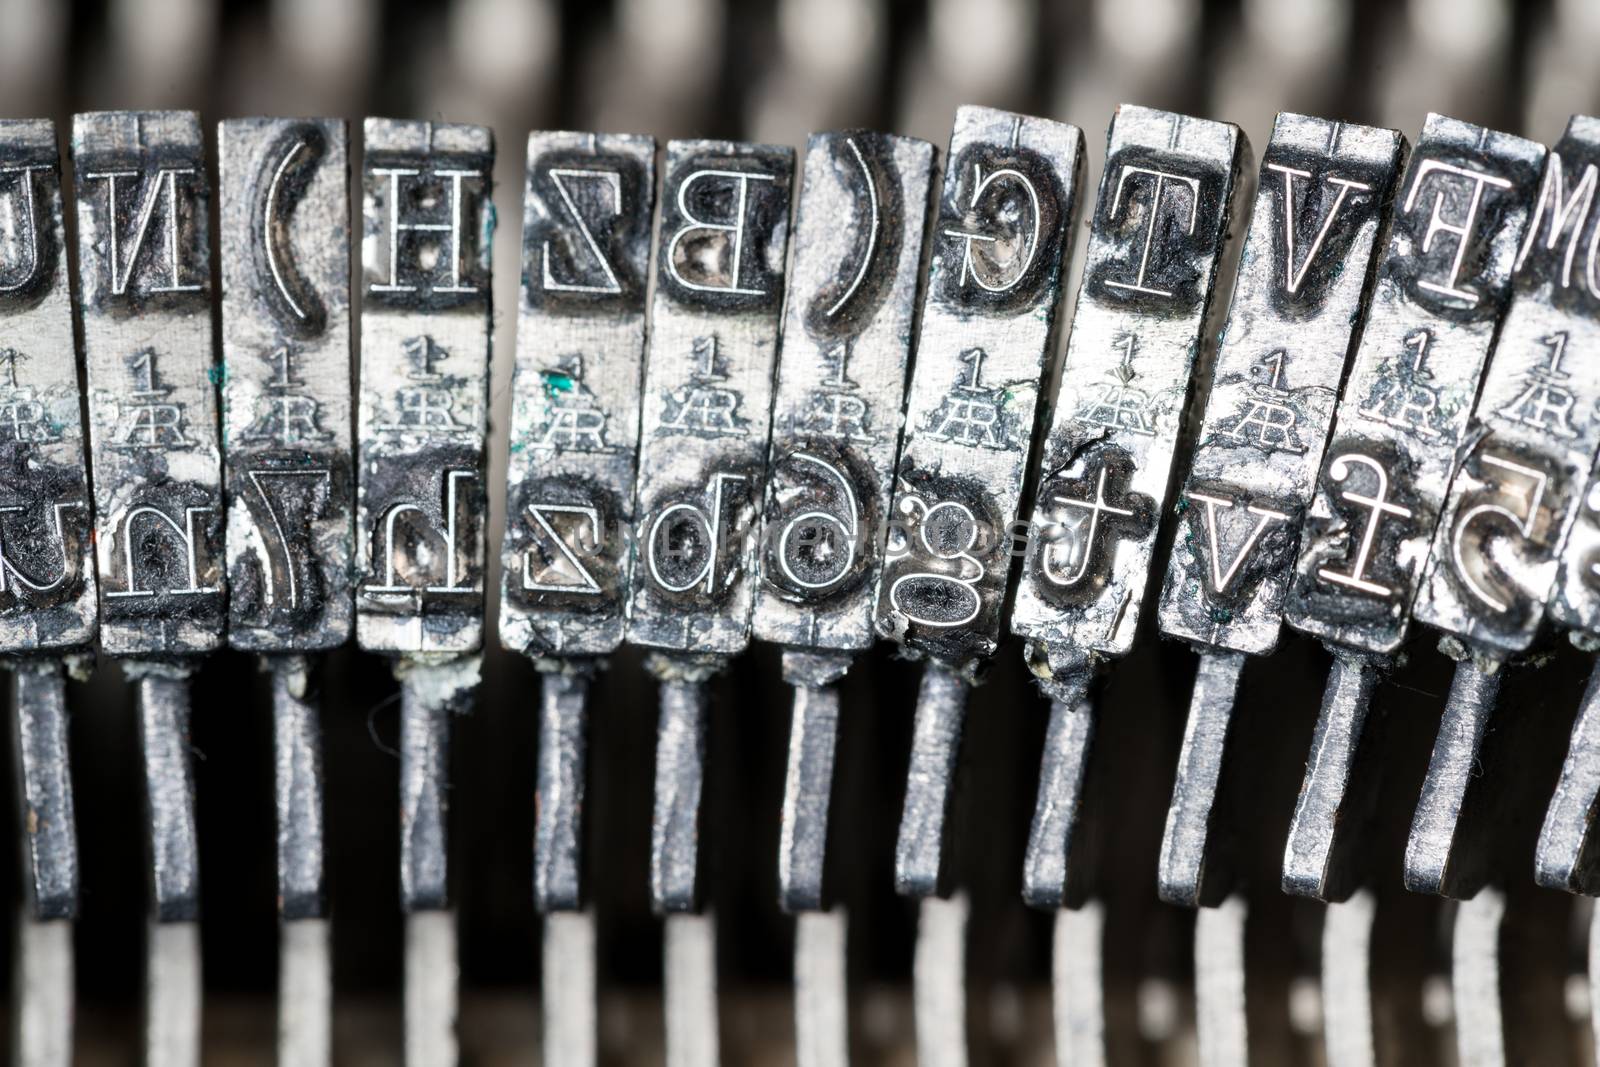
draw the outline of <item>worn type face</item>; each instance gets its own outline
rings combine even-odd
[[[1208,339],[1215,287],[1235,199],[1247,183],[1248,144],[1235,126],[1125,105],[1113,118],[1081,290],[1050,435],[1045,444],[1034,519],[1011,629],[1029,640],[1029,657],[1041,671],[1055,654],[1125,653],[1132,644],[1192,377]]]
[[[1313,491],[1340,386],[1405,153],[1405,140],[1394,131],[1280,113],[1262,161],[1260,181],[1206,408],[1186,481],[1177,499],[1180,527],[1170,558],[1159,611],[1162,632],[1208,646],[1261,655],[1276,647],[1301,524]]]
[[[481,648],[484,604],[486,490],[483,484],[489,350],[492,134],[486,127],[368,119],[364,129],[363,207],[364,212],[357,532],[357,635],[363,649],[384,652],[472,652]]]
[[[101,646],[111,655],[178,655],[202,653],[221,644],[225,622],[223,533],[208,238],[209,192],[199,120],[189,112],[107,112],[76,115],[72,142],[77,200],[81,310],[89,395],[97,566],[102,596]]]
[[[1600,437],[1600,369],[1581,355],[1600,345],[1600,242],[1600,120],[1575,116],[1548,158],[1533,215],[1517,257],[1513,294],[1475,413],[1475,427],[1484,433],[1452,483],[1449,503],[1436,535],[1415,612],[1418,618],[1502,653],[1521,651],[1536,637],[1547,597],[1551,616],[1562,625],[1593,631],[1600,623],[1599,523],[1585,492]]]
[[[94,572],[89,560],[91,509],[84,453],[78,374],[71,318],[71,296],[62,217],[61,175],[54,123],[39,121],[0,121],[0,652],[18,653],[73,649],[93,642],[98,620]]]
[[[996,649],[1010,570],[1010,535],[1033,443],[1041,378],[1047,376],[1081,177],[1083,138],[1077,127],[985,108],[963,107],[957,113],[939,208],[892,509],[876,616],[877,633],[958,670],[972,671]]]
[[[738,653],[748,642],[758,510],[763,491],[778,326],[783,297],[793,153],[791,149],[710,141],[675,141],[668,144],[649,353],[644,387],[629,640],[646,646],[718,654]]]
[[[874,607],[897,450],[908,357],[913,334],[936,154],[927,142],[860,131],[814,135],[808,144],[795,235],[795,249],[778,376],[753,628],[756,638],[792,646],[825,649],[861,649],[872,644]]]
[[[223,435],[227,498],[227,551],[230,643],[236,648],[272,652],[331,648],[349,639],[353,613],[351,581],[354,488],[351,442],[348,138],[344,122],[331,120],[248,119],[224,121],[219,128],[220,211],[223,259]]]
[[[1303,535],[1284,618],[1297,629],[1336,643],[1377,653],[1394,652],[1405,638],[1411,602],[1497,326],[1509,296],[1513,268],[1538,189],[1545,149],[1532,142],[1431,114],[1397,193],[1391,233]]]
[[[524,193],[523,276],[513,394],[500,624],[501,640],[511,649],[537,655],[596,655],[611,652],[622,640],[632,529],[656,144],[651,137],[537,132],[530,136]]]

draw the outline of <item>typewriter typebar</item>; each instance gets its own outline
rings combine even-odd
[[[814,135],[808,140],[777,382],[760,563],[761,578],[753,613],[754,637],[793,649],[859,651],[874,643],[873,615],[899,437],[899,422],[914,327],[936,152],[924,141],[858,131]]]
[[[489,346],[492,135],[485,127],[371,119],[365,123],[364,203],[357,520],[357,634],[362,649],[388,653],[469,653],[481,650],[483,633],[486,511],[485,463]]]
[[[622,641],[626,595],[633,560],[629,548],[632,529],[652,212],[655,189],[655,142],[651,137],[536,132],[529,139],[524,195],[523,276],[515,366],[500,618],[500,638],[507,648],[545,659],[605,655]]]
[[[1205,648],[1265,656],[1276,647],[1281,627],[1281,607],[1292,572],[1301,521],[1310,502],[1349,353],[1353,345],[1406,147],[1398,132],[1281,113],[1264,155],[1255,205],[1201,423],[1177,506],[1181,525],[1167,568],[1160,609],[1161,632]]]
[[[1051,430],[1043,449],[1030,545],[1010,629],[1028,641],[1030,662],[1041,676],[1072,672],[1089,656],[1121,656],[1130,649],[1149,581],[1153,552],[1194,374],[1206,372],[1208,321],[1220,311],[1214,298],[1235,200],[1249,190],[1249,146],[1236,126],[1123,105],[1112,123],[1080,295]]]
[[[350,298],[350,242],[328,237],[350,233],[346,123],[338,120],[245,119],[223,122],[219,129],[220,212],[222,241],[223,384],[230,645],[244,650],[281,653],[323,650],[343,644],[351,635],[354,479],[351,451]]]
[[[634,569],[627,637],[647,647],[723,657],[747,647],[754,590],[759,507],[763,490],[785,265],[794,156],[792,149],[709,141],[676,141],[668,144],[650,342],[644,385]]]
[[[1184,905],[1215,904],[1234,888],[1229,834],[1212,834],[1224,817],[1224,779],[1250,770],[1228,771],[1233,708],[1247,654],[1268,654],[1278,643],[1283,595],[1290,580],[1301,520],[1314,486],[1347,356],[1352,346],[1406,144],[1397,132],[1281,114],[1263,160],[1259,189],[1190,472],[1177,502],[1180,530],[1170,554],[1160,613],[1163,634],[1186,638],[1201,654],[1160,855],[1158,881],[1161,898]]]
[[[1297,629],[1345,647],[1373,653],[1394,653],[1406,636],[1411,605],[1499,320],[1509,299],[1512,269],[1536,196],[1545,149],[1533,142],[1431,114],[1411,158],[1394,211],[1391,234],[1305,529],[1284,616]]]
[[[1011,572],[1011,535],[1033,446],[1041,384],[1049,369],[1083,161],[1081,132],[1076,127],[978,107],[963,107],[957,115],[947,162],[924,303],[877,609],[877,633],[957,673],[973,675],[997,647]]]
[[[1539,631],[1557,577],[1559,552],[1577,516],[1600,438],[1600,369],[1570,357],[1600,339],[1593,317],[1600,292],[1592,291],[1576,254],[1592,219],[1592,198],[1573,201],[1571,184],[1600,163],[1600,123],[1577,118],[1547,158],[1542,184],[1516,261],[1510,301],[1474,413],[1471,445],[1449,489],[1413,609],[1416,620],[1462,639],[1468,647],[1494,660],[1525,652]]]
[[[225,625],[223,508],[212,326],[208,220],[210,196],[200,121],[188,112],[110,112],[79,115],[74,122],[73,149],[78,210],[80,295],[94,483],[95,542],[101,593],[101,647],[110,655],[152,657],[197,655],[221,646]]]
[[[94,642],[98,625],[95,572],[89,562],[91,510],[73,333],[70,279],[63,224],[61,170],[54,123],[46,121],[0,121],[0,201],[5,207],[0,235],[0,322],[5,330],[0,352],[0,526],[0,651],[10,654],[50,654],[84,649]]]

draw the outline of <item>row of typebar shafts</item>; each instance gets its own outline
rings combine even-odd
[[[791,227],[792,149],[711,141],[671,142],[660,170],[650,137],[537,132],[529,140],[509,472],[503,497],[486,484],[493,136],[483,127],[368,119],[364,143],[359,392],[352,388],[347,133],[338,120],[229,120],[219,127],[220,223],[213,232],[202,128],[191,113],[101,113],[74,120],[78,295],[72,302],[55,132],[48,123],[0,123],[0,448],[0,649],[54,658],[98,648],[150,675],[179,675],[219,645],[300,657],[348,641],[469,686],[483,638],[488,497],[506,506],[500,638],[558,679],[633,641],[666,684],[694,684],[757,638],[782,645],[791,682],[820,690],[878,638],[894,640],[952,685],[974,680],[1009,625],[1057,706],[1077,709],[1097,665],[1129,651],[1145,608],[1204,655],[1199,694],[1230,701],[1244,657],[1272,651],[1283,621],[1330,644],[1340,669],[1371,673],[1404,644],[1412,617],[1439,630],[1481,681],[1531,647],[1552,621],[1581,642],[1600,632],[1600,500],[1585,496],[1600,440],[1600,375],[1586,355],[1600,298],[1600,122],[1576,117],[1556,148],[1433,115],[1412,149],[1397,132],[1282,114],[1256,174],[1244,136],[1232,125],[1128,106],[1113,118],[1063,367],[1053,365],[1084,180],[1082,132],[1060,123],[973,107],[959,111],[939,189],[938,151],[922,141],[854,130],[811,139]],[[1029,899],[1072,902],[1066,842],[1030,849]],[[1407,858],[1413,887],[1468,896],[1478,887],[1444,852]],[[1162,895],[1191,904],[1213,902],[1198,869],[1181,875],[1182,829],[1169,822]],[[1295,889],[1326,898],[1348,894],[1331,843],[1300,857]],[[903,891],[938,891],[938,862],[900,866]],[[213,338],[211,232],[220,233],[221,362]],[[658,908],[694,908],[694,878],[681,891],[652,877]],[[85,465],[73,309],[81,322],[90,464]],[[1164,578],[1153,568],[1163,522],[1177,528]],[[1577,855],[1553,883],[1587,890]]]

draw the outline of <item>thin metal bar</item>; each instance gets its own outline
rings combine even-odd
[[[1024,862],[1023,897],[1026,903],[1037,908],[1060,908],[1066,904],[1074,851],[1073,846],[1085,797],[1085,782],[1093,741],[1096,712],[1087,692],[1094,673],[1088,667],[1050,684],[1052,702],[1041,762],[1040,777]]]
[[[199,924],[193,921],[163,921],[152,919],[147,925],[147,958],[143,1063],[165,1067],[200,1067],[201,1003],[202,993]]]
[[[136,679],[146,792],[148,841],[150,850],[153,918],[160,923],[195,921],[199,912],[199,875],[191,757],[189,745],[190,698],[187,672],[151,664],[128,664],[128,673]]]
[[[1321,984],[1325,1057],[1329,1067],[1376,1067],[1372,988],[1370,980],[1372,930],[1377,901],[1370,889],[1355,892],[1346,902],[1328,904],[1325,913],[1322,940]]]
[[[299,918],[283,922],[281,927],[279,951],[279,990],[277,1044],[278,1062],[286,1067],[327,1067],[332,1061],[332,1011],[330,923],[324,918]]]
[[[965,953],[969,903],[965,893],[957,893],[948,900],[930,896],[921,900],[913,973],[917,1060],[919,1067],[964,1067],[968,1063],[966,1014]]]
[[[716,940],[715,916],[708,912],[701,914],[671,914],[665,919],[664,944],[664,990],[666,1029],[666,1067],[716,1067],[721,1060],[717,1003]]]
[[[705,767],[707,698],[703,681],[664,680],[661,684],[651,848],[650,882],[653,905],[658,912],[692,912],[698,908],[700,887],[698,878],[700,813]]]
[[[797,1067],[845,1067],[849,1062],[849,1038],[847,984],[847,951],[848,917],[841,908],[828,911],[806,911],[796,916],[794,970]]]
[[[1498,889],[1485,888],[1470,899],[1462,901],[1457,909],[1452,934],[1452,962],[1451,981],[1458,1064],[1462,1067],[1502,1067],[1507,1062],[1503,1014],[1500,993],[1500,964],[1499,941],[1506,899]]]
[[[278,1024],[279,1063],[316,1067],[331,1062],[331,963],[325,914],[323,775],[319,712],[311,691],[310,666],[305,656],[287,655],[268,658],[272,677],[276,795],[278,900],[281,919]]]
[[[1414,892],[1429,892],[1459,899],[1469,898],[1485,885],[1488,875],[1488,843],[1463,824],[1463,814],[1474,777],[1478,777],[1480,745],[1493,712],[1503,676],[1502,670],[1486,671],[1471,659],[1459,661],[1408,837],[1404,869],[1405,887]]]
[[[1062,909],[1057,912],[1053,933],[1052,997],[1057,1067],[1102,1067],[1106,1063],[1103,973],[1102,960],[1106,909],[1100,901],[1094,900],[1077,909]]]
[[[1201,655],[1159,857],[1158,890],[1161,900],[1194,908],[1206,900],[1206,894],[1226,887],[1227,872],[1218,870],[1219,860],[1212,845],[1212,825],[1218,814],[1219,791],[1232,713],[1245,656],[1237,652],[1208,652]]]
[[[945,843],[948,816],[962,736],[969,683],[958,674],[931,660],[924,669],[914,717],[913,736],[906,791],[895,854],[895,887],[901,894],[924,897],[938,894],[945,878]]]
[[[1201,1067],[1242,1067],[1249,1062],[1246,1005],[1245,942],[1247,907],[1243,896],[1231,895],[1215,908],[1203,908],[1198,911],[1195,930],[1196,1023]]]
[[[401,717],[400,742],[401,764],[401,906],[407,913],[448,908],[448,853],[449,759],[451,703],[429,682],[427,668],[417,667],[401,672]]]
[[[582,816],[586,783],[585,765],[588,721],[587,703],[589,679],[579,664],[574,669],[542,672],[536,785],[537,795],[534,852],[534,903],[541,913],[582,908]]]
[[[404,1067],[454,1067],[460,1056],[456,1029],[459,997],[459,966],[457,956],[456,915],[450,910],[429,910],[409,914],[406,918],[404,1009]]]
[[[1360,780],[1365,750],[1361,742],[1379,672],[1376,659],[1360,655],[1335,653],[1312,741],[1310,757],[1287,837],[1282,870],[1282,888],[1287,893],[1332,901],[1342,900],[1360,884],[1363,864],[1357,846],[1369,798]]]
[[[325,915],[323,778],[319,712],[311,693],[310,664],[304,656],[273,656],[269,661],[272,678],[277,826],[277,869],[279,912],[284,920],[319,918]]]
[[[819,910],[824,907],[824,872],[829,815],[839,714],[839,692],[834,685],[819,686],[795,685],[780,833],[779,872],[780,905],[788,912]]]
[[[16,662],[13,672],[15,735],[22,838],[25,842],[26,888],[31,917],[37,920],[72,919],[77,915],[79,882],[78,855],[67,730],[64,666],[60,660],[29,659]]]
[[[1595,1048],[1600,1049],[1600,907],[1593,907],[1591,911],[1588,942],[1588,982],[1592,1037]]]
[[[15,1011],[12,1033],[12,1062],[19,1067],[69,1067],[73,1058],[74,990],[73,921],[61,919],[39,922],[25,906],[19,913],[14,993]]]
[[[595,917],[592,910],[555,912],[545,915],[542,959],[543,980],[541,985],[543,1014],[542,1047],[543,1063],[565,1067],[593,1067],[597,1060],[596,943]]]
[[[1590,840],[1596,801],[1600,794],[1600,662],[1596,663],[1589,678],[1572,731],[1561,775],[1548,807],[1538,840],[1535,859],[1535,881],[1546,888],[1593,894],[1600,886],[1600,854]]]

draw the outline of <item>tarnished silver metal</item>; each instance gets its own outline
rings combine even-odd
[[[1383,656],[1396,652],[1407,634],[1413,597],[1459,450],[1469,437],[1469,416],[1502,313],[1509,301],[1514,262],[1531,214],[1545,150],[1533,142],[1437,115],[1429,115],[1396,194],[1391,229],[1302,538],[1283,617],[1294,628],[1322,639],[1337,652]],[[1360,782],[1360,734],[1371,686],[1355,684],[1357,671],[1378,670],[1377,660],[1346,660],[1330,681],[1315,738],[1334,747],[1309,763],[1286,854],[1285,889],[1337,900],[1360,884],[1361,874],[1340,866],[1337,857],[1355,858],[1365,798],[1349,794]]]
[[[916,743],[897,848],[896,881],[901,891],[920,895],[938,892],[943,876],[944,825],[965,702],[961,679],[978,671],[997,645],[1012,561],[1008,533],[1017,510],[1038,419],[1041,381],[1048,380],[1082,174],[1083,133],[1069,125],[979,107],[964,107],[957,112],[936,223],[891,517],[884,572],[879,584],[876,628],[911,653],[931,659],[919,698],[917,735],[950,751],[929,750]]]
[[[873,644],[877,581],[881,574],[910,352],[914,334],[938,152],[921,140],[854,130],[810,136],[801,179],[773,415],[752,627],[754,637],[785,646],[785,676],[796,687],[780,833],[779,898],[786,911],[823,909],[825,902],[824,870],[839,698],[835,684],[848,668],[852,654]],[[845,918],[801,916],[796,938],[796,1031],[807,1036],[799,1047],[811,1063],[848,1063],[847,996],[843,981]]]
[[[668,144],[644,396],[638,484],[638,513],[627,637],[634,643],[696,655],[732,656],[748,646],[754,585],[758,509],[763,493],[780,312],[783,301],[793,151],[788,148],[713,141],[675,141]]]
[[[596,657],[610,653],[622,640],[630,572],[652,219],[655,194],[655,140],[640,136],[535,131],[528,140],[524,187],[523,265],[513,395],[499,630],[504,646],[532,657],[542,671],[533,894],[541,914],[582,908],[582,837],[588,682]],[[547,1020],[546,1049],[578,1067],[595,1062],[593,918],[575,914],[546,920],[547,949],[544,987],[559,991],[561,1015]]]
[[[627,634],[630,641],[680,654],[653,658],[651,665],[663,683],[652,854],[652,900],[659,911],[693,910],[698,905],[698,788],[702,777],[704,680],[749,642],[756,545],[756,516],[764,479],[780,309],[783,298],[793,152],[786,148],[708,141],[677,141],[668,145],[643,406],[637,497],[638,505]]]
[[[1227,816],[1220,808],[1220,790],[1232,710],[1245,660],[1244,653],[1219,651],[1202,654],[1193,690],[1158,862],[1158,895],[1165,901],[1190,907],[1218,904],[1232,886],[1231,858],[1212,846],[1212,822]]]
[[[1407,845],[1407,887],[1468,898],[1499,873],[1491,869],[1485,827],[1464,825],[1471,791],[1503,788],[1482,774],[1477,742],[1488,728],[1503,663],[1528,649],[1542,629],[1547,601],[1556,588],[1561,551],[1581,508],[1587,479],[1600,444],[1600,371],[1566,353],[1586,350],[1600,339],[1600,278],[1590,283],[1575,261],[1580,242],[1594,229],[1593,181],[1600,170],[1600,121],[1577,117],[1547,157],[1541,189],[1517,257],[1511,298],[1473,416],[1470,447],[1449,489],[1413,611],[1415,619],[1441,629],[1462,659]],[[1457,711],[1458,694],[1470,692],[1476,699]]]
[[[1226,302],[1218,299],[1218,279],[1227,280],[1231,222],[1250,185],[1248,142],[1235,126],[1125,105],[1117,110],[1108,133],[1108,153],[1090,230],[1084,277],[1044,455],[1011,630],[1025,639],[1029,665],[1050,686],[1080,694],[1087,688],[1098,661],[1128,652],[1150,581],[1154,546],[1195,379],[1208,375],[1215,322]],[[1024,898],[1039,907],[1075,903],[1067,882],[1085,880],[1072,866],[1078,807],[1057,794],[1063,782],[1081,783],[1093,721],[1066,732],[1050,731],[1024,878]],[[1058,707],[1075,707],[1082,698],[1054,693]],[[1091,718],[1095,710],[1087,703],[1078,713]]]
[[[468,702],[477,682],[484,623],[487,513],[485,474],[490,336],[493,136],[487,127],[369,118],[364,123],[362,296],[357,507],[357,638],[363,650],[395,655],[401,690],[401,904],[407,916],[406,1055],[408,1065],[455,1062],[456,977],[454,915],[448,911],[448,755],[450,718]]]
[[[246,119],[223,121],[218,128],[223,294],[223,439],[226,495],[230,646],[268,654],[273,693],[279,911],[285,921],[280,1003],[280,1050],[298,1062],[327,1063],[331,1017],[327,966],[323,864],[323,797],[320,730],[305,653],[335,647],[350,639],[354,613],[352,582],[355,481],[352,452],[348,129],[343,121],[326,119]],[[306,921],[318,924],[309,935],[290,928]]]
[[[924,141],[861,131],[811,135],[802,176],[780,362],[777,375],[761,547],[760,580],[753,607],[753,633],[757,639],[809,650],[862,650],[874,642],[873,615],[900,432],[900,414],[916,317],[937,152]]]
[[[583,906],[582,877],[582,816],[586,786],[585,765],[587,746],[589,676],[582,670],[574,669],[562,672],[552,671],[542,674],[537,766],[533,901],[540,913],[577,910]]]
[[[1161,631],[1204,647],[1264,656],[1276,647],[1281,628],[1281,605],[1290,578],[1301,519],[1312,495],[1348,355],[1353,345],[1407,146],[1399,132],[1285,113],[1278,116],[1262,160],[1260,181],[1198,439],[1178,503],[1184,529],[1169,560],[1160,611]]]
[[[1336,649],[1311,745],[1306,774],[1294,810],[1284,852],[1280,886],[1287,893],[1333,902],[1345,901],[1359,888],[1369,873],[1358,854],[1361,831],[1375,799],[1366,776],[1372,772],[1374,760],[1364,733],[1372,697],[1388,660]]]
[[[209,231],[210,192],[200,120],[192,112],[108,112],[75,115],[72,143],[78,219],[79,310],[87,377],[97,572],[101,602],[100,646],[107,654],[135,659],[126,669],[137,685],[148,821],[152,918],[147,949],[146,1053],[153,1061],[181,1065],[197,1062],[199,1042],[198,872],[190,749],[188,676],[197,657],[221,645],[226,627],[222,482],[213,334]]]
[[[1529,388],[1544,387],[1550,408],[1537,410],[1558,419],[1559,428],[1586,439],[1600,430],[1590,394],[1596,386],[1591,368],[1581,361],[1563,364],[1553,345],[1576,352],[1596,342],[1600,304],[1600,277],[1593,248],[1600,225],[1594,190],[1595,175],[1600,169],[1600,119],[1575,115],[1549,157],[1539,201],[1521,256],[1539,265],[1546,285],[1538,291],[1546,305],[1535,305],[1528,315],[1540,315],[1549,328],[1546,364],[1531,369]],[[1595,739],[1600,733],[1600,671],[1592,675],[1574,726],[1561,776],[1544,821],[1535,858],[1535,877],[1540,885],[1593,895],[1600,891],[1600,862],[1588,837],[1595,801],[1600,794],[1600,773],[1596,772]],[[1600,645],[1600,477],[1600,464],[1594,465],[1583,488],[1567,485],[1570,511],[1548,608],[1548,619],[1567,630],[1571,642],[1587,650]],[[1553,365],[1562,372],[1559,377],[1534,374]]]
[[[482,647],[486,511],[484,472],[489,357],[492,135],[486,127],[369,118],[364,125],[362,290],[357,535],[357,635],[363,650],[388,653],[475,653]]]
[[[660,651],[647,663],[661,683],[650,877],[652,903],[659,913],[693,912],[701,906],[698,835],[705,737],[705,681],[749,643],[756,568],[758,515],[765,479],[779,323],[784,294],[794,156],[789,148],[718,141],[673,141],[667,147],[642,409],[633,568],[629,585],[627,638]],[[716,1063],[714,929],[712,917],[669,914],[666,933],[668,1063]]]
[[[1211,833],[1225,764],[1233,702],[1244,654],[1269,654],[1279,641],[1282,600],[1291,576],[1301,521],[1312,494],[1347,357],[1353,344],[1406,145],[1398,132],[1280,113],[1263,160],[1260,184],[1190,471],[1177,503],[1186,530],[1174,543],[1161,600],[1161,631],[1192,642],[1203,653],[1167,824],[1158,879],[1163,899],[1190,905],[1217,900],[1230,889],[1229,857],[1217,855]]]
[[[89,565],[91,515],[67,253],[64,235],[60,160],[54,124],[46,120],[0,120],[0,327],[5,333],[0,349],[0,464],[0,652],[45,653],[83,648],[95,640],[98,621],[95,569]]]
[[[706,734],[707,700],[703,679],[679,679],[662,681],[656,751],[656,771],[651,847],[650,882],[652,903],[659,912],[693,912],[701,904],[700,865],[700,808],[703,787]]]
[[[79,881],[78,851],[68,743],[64,669],[58,661],[31,658],[19,661],[13,668],[13,695],[18,799],[25,865],[26,912],[34,921],[69,920],[77,917]]]
[[[1208,374],[1213,323],[1225,304],[1216,298],[1234,212],[1250,188],[1249,144],[1236,126],[1156,110],[1122,105],[1112,122],[1079,297],[1049,437],[1045,442],[1028,550],[1011,622],[1012,631],[1027,640],[1029,661],[1041,677],[1061,677],[1082,668],[1084,656],[1120,656],[1130,649],[1149,583],[1153,551],[1193,381]]]
[[[849,655],[788,650],[784,656],[784,676],[794,689],[780,831],[778,875],[780,906],[789,913],[820,910],[826,907],[824,876],[828,825],[841,698],[836,683],[849,667]]]
[[[1593,177],[1600,169],[1600,120],[1577,117],[1547,157],[1542,184],[1516,261],[1511,296],[1471,424],[1471,448],[1451,483],[1412,614],[1419,621],[1461,638],[1479,655],[1499,659],[1525,652],[1538,633],[1557,578],[1560,551],[1579,511],[1586,482],[1600,444],[1600,369],[1568,354],[1586,351],[1600,339],[1600,277],[1584,273],[1574,254],[1595,228]],[[1573,186],[1587,180],[1586,194]]]
[[[634,525],[634,500],[652,214],[655,190],[655,140],[641,136],[537,132],[529,136],[524,194],[523,265],[507,488],[500,631],[504,646],[542,660],[608,654],[621,642],[631,565],[629,533]]]
[[[1429,892],[1460,899],[1470,898],[1486,885],[1494,874],[1491,854],[1495,836],[1478,833],[1464,819],[1471,793],[1504,787],[1499,783],[1485,782],[1479,752],[1504,675],[1503,668],[1486,669],[1469,658],[1458,663],[1408,837],[1404,863],[1404,884],[1412,892]]]
[[[1513,266],[1533,208],[1545,150],[1533,142],[1437,115],[1429,115],[1396,198],[1391,233],[1305,531],[1284,615],[1291,626],[1335,644],[1376,653],[1394,653],[1406,637],[1411,604],[1468,421],[1498,324],[1510,295]]]
[[[1561,774],[1544,818],[1535,853],[1535,880],[1544,887],[1600,896],[1600,842],[1593,833],[1596,797],[1600,797],[1600,663],[1592,670],[1573,727]]]
[[[334,647],[347,641],[352,625],[351,567],[354,484],[351,449],[349,198],[346,126],[339,120],[247,119],[222,122],[218,129],[223,293],[223,416],[228,518],[229,643],[236,648],[265,652],[302,652]]]
[[[224,633],[223,521],[208,227],[210,193],[199,118],[191,112],[106,112],[76,115],[72,145],[77,197],[81,320],[87,377],[94,490],[95,539],[101,599],[101,648],[115,656],[167,657],[200,654],[220,646]]]
[[[895,857],[895,886],[900,893],[913,896],[942,896],[950,890],[949,875],[945,862],[948,819],[970,686],[962,676],[936,662],[925,667],[916,703],[905,800],[899,825]]]
[[[1041,761],[1035,808],[1030,827],[1023,872],[1023,899],[1038,909],[1080,905],[1088,884],[1085,875],[1090,865],[1081,861],[1076,832],[1087,799],[1089,762],[1092,754],[1096,719],[1091,689],[1092,673],[1086,670],[1045,686],[1052,702]]]
[[[269,659],[274,709],[274,757],[277,823],[277,894],[280,916],[286,921],[317,919],[325,916],[323,775],[321,737],[311,664],[302,656],[284,655]]]
[[[55,126],[47,120],[0,122],[0,392],[0,651],[23,656],[12,664],[17,811],[24,866],[24,899],[18,925],[13,1061],[28,1067],[65,1067],[72,1057],[73,978],[72,937],[79,890],[78,853],[68,745],[64,663],[48,655],[75,653],[93,642],[99,621],[94,567],[89,563],[91,512],[63,211],[61,166]]]
[[[1038,421],[1041,381],[1048,380],[1081,180],[1084,136],[1073,126],[985,108],[964,107],[957,112],[939,208],[895,490],[885,569],[879,590],[876,629],[908,650],[970,676],[997,647],[1012,561],[1010,527],[1016,516]]]

